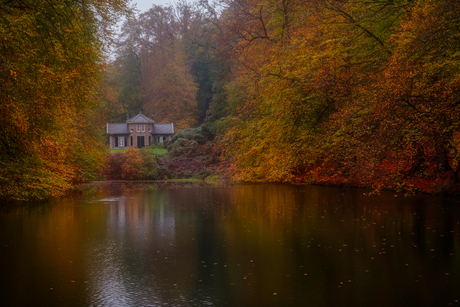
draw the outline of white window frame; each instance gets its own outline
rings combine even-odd
[[[118,147],[125,147],[124,141],[124,137],[118,137]]]
[[[145,132],[145,125],[142,125],[141,130],[143,132]]]
[[[140,125],[137,125],[137,132],[140,132]]]

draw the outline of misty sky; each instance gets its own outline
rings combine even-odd
[[[175,0],[131,0],[131,4],[136,4],[136,8],[142,12],[144,12],[151,8],[153,4],[157,5],[161,5],[174,4],[175,2]]]

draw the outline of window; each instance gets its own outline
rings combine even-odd
[[[130,138],[131,148],[133,145],[133,136],[130,136]]]
[[[125,146],[124,143],[124,137],[118,137],[118,145],[119,147],[123,147]]]
[[[137,125],[137,132],[140,132],[140,125]]]
[[[145,125],[142,125],[142,132],[145,132]]]

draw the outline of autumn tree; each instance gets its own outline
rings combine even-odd
[[[444,191],[458,181],[458,158],[456,141],[458,128],[457,100],[457,40],[458,4],[454,1],[294,1],[228,0],[219,25],[222,30],[221,38],[236,64],[232,71],[233,77],[224,88],[229,100],[230,115],[227,119],[229,125],[224,139],[228,154],[235,157],[235,178],[243,180],[281,181],[290,180],[300,172],[317,182],[403,189],[417,189],[431,192]],[[424,185],[427,180],[437,180],[439,184]]]
[[[94,121],[97,116],[93,113],[97,98],[96,92],[103,69],[104,47],[110,40],[111,28],[114,24],[118,15],[127,13],[127,3],[123,0],[101,1],[97,0],[81,1],[64,0],[48,1],[14,0],[0,2],[0,79],[0,118],[2,130],[0,137],[0,197],[8,199],[40,199],[62,195],[71,185],[92,178],[101,166],[103,155],[99,134],[94,128]]]
[[[156,6],[139,16],[139,23],[144,34],[142,43],[146,51],[146,67],[143,75],[142,86],[144,95],[143,106],[146,111],[153,114],[156,122],[173,122],[177,129],[189,127],[196,124],[196,114],[197,110],[196,97],[197,89],[190,72],[189,66],[187,66],[183,42],[180,38],[178,24],[173,13],[173,7],[165,7]]]
[[[218,30],[216,24],[219,17],[212,7],[203,2],[191,4],[185,1],[180,1],[174,6],[154,6],[148,11],[142,14],[138,18],[127,21],[123,26],[117,51],[116,68],[116,73],[122,76],[121,67],[127,67],[129,62],[126,56],[129,52],[137,57],[140,68],[140,89],[129,93],[137,92],[142,102],[141,106],[137,108],[153,114],[157,121],[173,121],[179,127],[193,126],[202,123],[207,120],[208,111],[213,103],[213,96],[222,87],[222,83],[217,86],[222,75],[227,73],[225,61],[221,61],[217,56],[218,43],[215,37]],[[128,85],[129,89],[134,89],[129,82],[124,82],[120,79],[120,87]],[[132,106],[137,98],[128,100]]]
[[[365,134],[373,139],[372,154],[366,153],[368,164],[374,170],[369,179],[386,187],[426,191],[432,193],[447,192],[458,183],[458,159],[456,134],[459,128],[458,91],[458,77],[459,69],[457,56],[458,45],[454,43],[458,37],[458,31],[454,30],[458,27],[460,6],[454,1],[417,1],[405,7],[405,17],[397,31],[392,37],[393,50],[387,64],[373,85],[365,95],[371,103],[366,119],[361,121],[362,131],[372,131]],[[355,151],[363,157],[363,152],[356,147]]]

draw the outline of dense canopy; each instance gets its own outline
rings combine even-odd
[[[94,112],[98,85],[103,72],[104,48],[109,42],[112,27],[118,15],[127,13],[126,0],[59,0],[47,1],[25,0],[10,0],[0,2],[0,128],[0,197],[10,199],[40,199],[61,195],[73,184],[92,178],[101,166],[103,154]]]
[[[458,189],[458,153],[460,68],[459,64],[460,6],[459,1],[441,0],[419,0],[347,1],[329,0],[293,1],[237,0],[227,2],[227,8],[222,15],[222,28],[228,42],[226,46],[235,62],[234,76],[227,86],[230,103],[233,107],[228,118],[230,124],[224,139],[229,154],[235,157],[235,177],[242,180],[284,181],[302,178],[318,183],[340,184],[409,190],[420,190],[432,193],[447,192]]]

